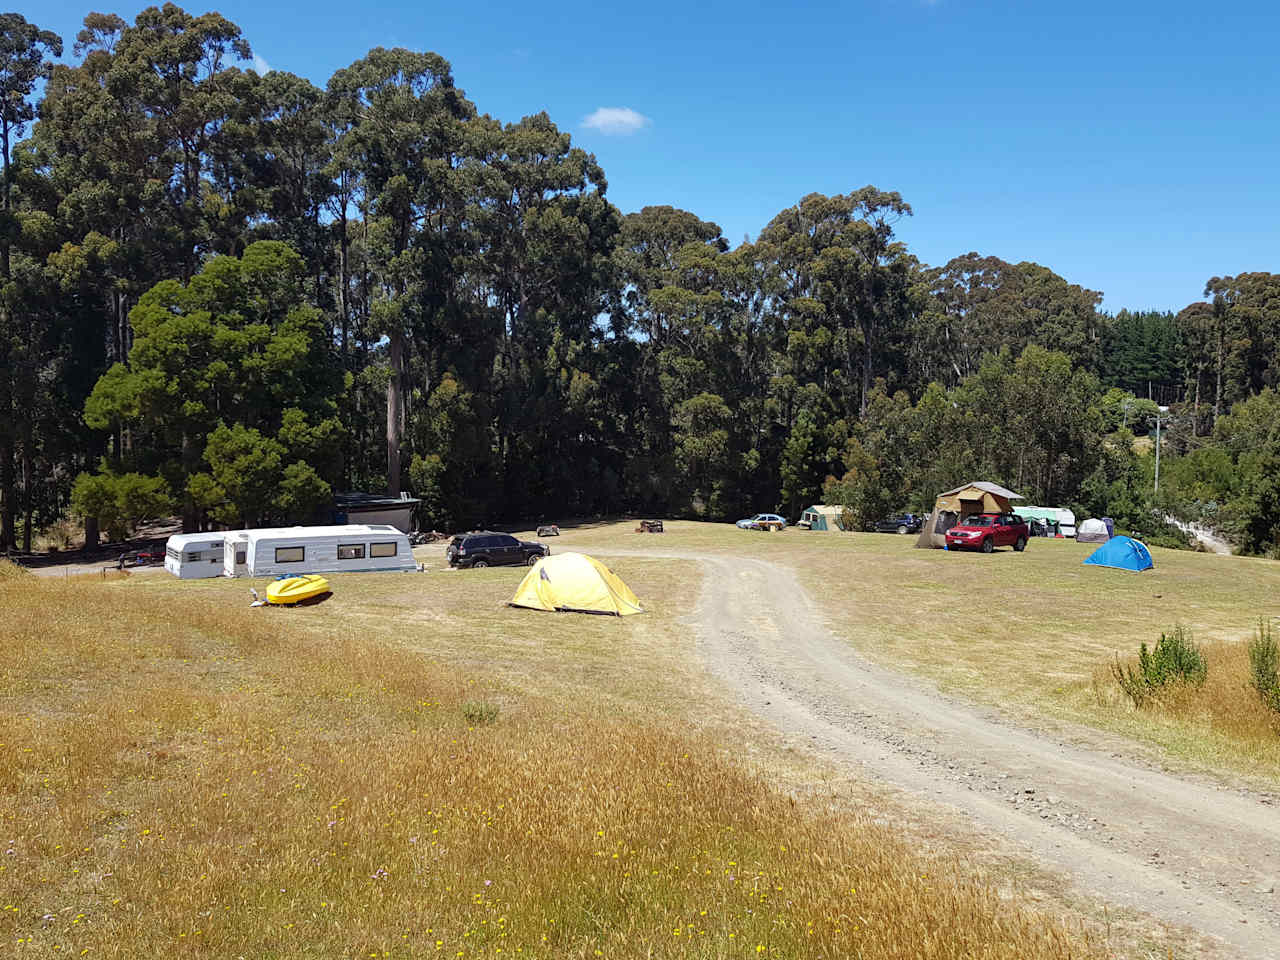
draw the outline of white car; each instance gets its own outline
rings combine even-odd
[[[737,527],[743,529],[773,529],[780,530],[786,528],[786,520],[778,514],[761,513],[753,517],[740,520],[735,523]]]

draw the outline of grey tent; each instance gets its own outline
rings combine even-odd
[[[1106,524],[1102,520],[1094,518],[1090,518],[1083,521],[1078,529],[1076,538],[1078,542],[1101,543],[1110,539]]]

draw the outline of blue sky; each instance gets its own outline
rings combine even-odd
[[[961,0],[856,0],[783,4],[747,0],[641,4],[474,2],[384,2],[373,8],[321,0],[298,6],[238,1],[186,9],[217,9],[238,24],[264,63],[324,84],[331,73],[378,45],[434,50],[451,61],[457,82],[482,111],[508,121],[542,109],[598,157],[607,173],[610,199],[624,211],[667,202],[716,222],[735,245],[808,192],[838,193],[870,184],[902,193],[916,214],[899,225],[899,235],[923,261],[937,265],[968,251],[1042,263],[1071,281],[1106,293],[1105,307],[1177,309],[1199,298],[1210,276],[1280,268],[1280,9],[1269,3],[1111,2],[1040,3]],[[89,9],[112,10],[131,20],[140,7],[56,2],[23,14],[70,42]],[[584,122],[601,108],[625,109],[643,119],[633,130]]]

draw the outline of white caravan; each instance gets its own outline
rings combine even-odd
[[[1077,522],[1074,513],[1069,508],[1057,508],[1059,528],[1063,536],[1067,538],[1074,538],[1077,534]]]
[[[224,547],[226,539],[236,535],[241,531],[216,531],[214,532],[172,535],[167,541],[164,565],[167,572],[182,579],[208,578],[222,576],[224,572]]]
[[[235,532],[226,536],[223,554],[223,574],[233,577],[254,577],[319,573],[393,571],[409,572],[418,569],[406,534],[392,525],[351,525],[254,529]]]

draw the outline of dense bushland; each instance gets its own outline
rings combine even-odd
[[[0,17],[3,173],[0,258],[0,548],[32,547],[39,529],[78,511],[90,538],[121,535],[165,502],[191,526],[284,522],[306,516],[338,489],[409,490],[422,499],[421,523],[446,528],[508,518],[635,511],[718,518],[839,498],[861,517],[928,504],[938,490],[978,476],[1002,482],[1034,500],[1116,518],[1122,529],[1160,537],[1167,511],[1208,522],[1259,553],[1280,543],[1272,386],[1280,375],[1280,279],[1264,272],[1209,279],[1203,301],[1178,312],[1099,312],[1100,296],[1039,265],[965,253],[938,267],[922,263],[894,234],[910,199],[874,186],[799,198],[736,248],[713,222],[665,205],[625,214],[608,202],[605,171],[543,112],[504,124],[472,104],[440,54],[375,48],[319,85],[287,72],[249,72],[250,45],[234,22],[170,5],[145,9],[133,20],[90,12],[64,64],[62,39],[11,13]],[[1151,449],[1131,443],[1158,425],[1164,445],[1159,497]]]

